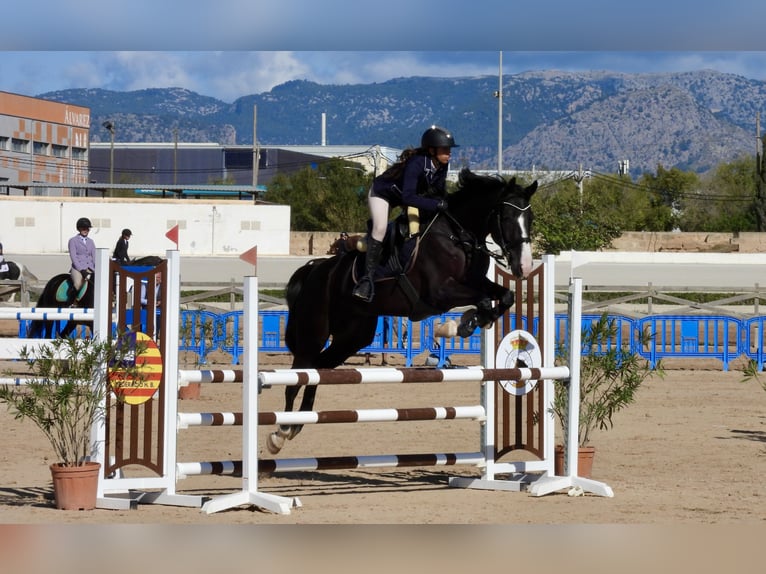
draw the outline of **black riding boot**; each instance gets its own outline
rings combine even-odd
[[[353,291],[353,295],[367,302],[373,301],[374,293],[374,272],[380,261],[383,246],[382,242],[376,240],[371,237],[367,239],[366,266],[366,273],[355,287]]]
[[[74,288],[74,286],[70,284],[67,291],[67,299],[64,306],[69,307],[73,306],[76,302],[76,297],[78,293],[78,290]]]

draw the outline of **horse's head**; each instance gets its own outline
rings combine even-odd
[[[473,232],[477,238],[484,238],[489,234],[494,242],[501,250],[503,256],[515,277],[524,279],[532,270],[531,233],[533,216],[530,206],[530,199],[537,189],[537,181],[526,187],[518,184],[515,178],[507,180],[497,175],[479,175],[464,167],[459,174],[457,190],[448,196],[449,210],[464,228]]]
[[[513,177],[507,182],[499,200],[490,212],[489,225],[490,234],[493,240],[500,248],[513,275],[518,278],[526,278],[532,269],[533,262],[531,246],[531,235],[533,220],[530,199],[537,189],[538,185],[536,181],[525,188],[517,183]]]

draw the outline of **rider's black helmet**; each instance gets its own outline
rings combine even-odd
[[[126,228],[122,230],[121,234],[124,236],[131,237],[132,235],[132,233],[130,229]]]
[[[83,217],[77,220],[76,227],[78,231],[85,228],[89,229],[92,227],[91,222],[88,218]]]
[[[421,140],[421,148],[440,147],[446,147],[450,148],[459,146],[455,142],[453,135],[447,129],[434,125],[433,125],[423,133]]]

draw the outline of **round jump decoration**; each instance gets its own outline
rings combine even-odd
[[[163,370],[161,353],[155,342],[146,334],[142,332],[137,332],[126,335],[127,344],[132,345],[134,349],[138,348],[139,352],[123,367],[116,365],[110,367],[109,378],[113,391],[118,398],[128,404],[133,405],[141,404],[149,400],[155,394],[161,383]]]
[[[496,354],[496,368],[540,368],[543,364],[539,346],[533,335],[523,330],[514,330],[506,335],[502,340]],[[536,379],[518,381],[510,380],[499,381],[505,392],[515,395],[523,395],[531,391],[537,383]]]

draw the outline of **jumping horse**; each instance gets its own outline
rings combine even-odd
[[[36,304],[37,308],[59,308],[69,304],[71,282],[70,273],[62,273],[54,276],[47,282]],[[28,338],[35,338],[52,337],[56,334],[54,330],[54,320],[32,320],[28,330]],[[92,278],[86,278],[78,294],[76,303],[70,306],[74,308],[92,308],[94,304],[94,292],[92,284]],[[93,321],[83,321],[69,320],[57,334],[60,337],[69,337],[79,325],[91,326]],[[155,266],[161,262],[163,258],[156,256],[147,256],[131,260],[130,266]]]
[[[463,306],[471,307],[462,317],[457,334],[467,338],[477,329],[489,325],[511,307],[514,301],[514,292],[486,278],[491,256],[506,263],[515,277],[525,278],[532,269],[531,232],[533,217],[529,202],[537,187],[537,181],[524,188],[514,179],[506,180],[497,176],[483,176],[464,169],[460,172],[456,191],[447,195],[448,210],[422,222],[416,237],[406,240],[396,231],[406,226],[406,220],[389,225],[383,256],[388,265],[387,276],[376,279],[375,297],[369,304],[354,297],[352,292],[356,279],[362,275],[363,255],[355,251],[328,258],[313,259],[296,270],[288,282],[286,293],[288,308],[285,342],[293,356],[292,368],[333,369],[373,341],[378,316],[402,316],[417,321]],[[301,430],[302,425],[281,425],[265,440],[269,451],[274,455]],[[309,384],[304,390],[300,410],[312,410],[317,387]],[[285,411],[292,410],[300,388],[288,385],[285,389]],[[485,241],[489,235],[502,254],[489,250]]]

